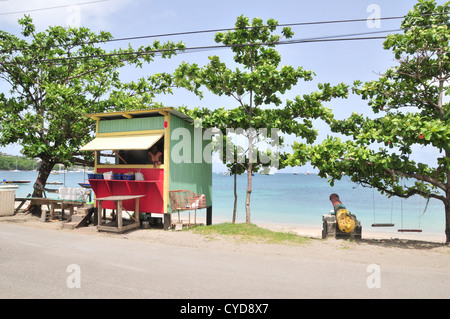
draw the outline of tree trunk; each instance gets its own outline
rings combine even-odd
[[[252,175],[253,165],[252,161],[253,151],[253,138],[251,130],[251,126],[249,129],[249,149],[248,158],[247,179],[247,183],[246,200],[245,204],[246,212],[246,223],[249,224],[251,223],[250,206],[250,200],[252,189]]]
[[[445,213],[446,225],[445,229],[446,239],[445,245],[450,245],[450,199],[448,196],[447,198],[447,202],[445,205]]]
[[[447,170],[446,193],[446,202],[444,203],[445,207],[445,215],[446,225],[445,229],[446,239],[446,244],[449,245],[450,243],[450,170]],[[446,151],[446,155],[447,159],[450,158],[450,151]]]
[[[236,221],[237,211],[237,174],[235,171],[234,176],[234,205],[232,221],[233,225]]]
[[[249,224],[251,223],[250,204],[250,200],[252,189],[252,165],[253,164],[249,163],[249,167],[247,173],[248,177],[247,175],[248,182],[246,194],[246,200],[245,204],[246,210],[246,223]]]
[[[40,168],[39,169],[38,177],[36,181],[33,186],[34,190],[32,196],[33,197],[37,197],[42,198],[43,196],[44,187],[45,187],[47,180],[55,164],[53,162],[46,159],[42,159]],[[33,205],[29,207],[29,211],[34,215],[40,216],[41,212],[41,206],[37,205]]]

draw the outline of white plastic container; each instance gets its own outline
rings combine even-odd
[[[84,194],[85,196],[85,190],[82,188],[74,188],[75,192],[74,191],[75,195],[75,200],[83,200],[85,199]]]
[[[105,180],[111,180],[113,179],[113,175],[112,170],[111,172],[107,172],[103,173],[103,176]]]
[[[10,216],[14,215],[15,194],[15,190],[10,189],[6,189],[4,190],[0,190],[0,216]]]
[[[82,188],[76,188],[66,187],[64,186],[59,188],[59,199],[68,200],[84,200],[85,190]]]
[[[69,194],[68,193],[68,187],[64,186],[60,187],[58,191],[59,195],[59,199],[68,199]]]
[[[144,180],[144,175],[139,171],[140,172],[136,172],[135,175],[135,180],[142,180],[140,181]]]
[[[76,200],[76,192],[74,188],[69,188],[69,197],[68,199],[72,200]]]

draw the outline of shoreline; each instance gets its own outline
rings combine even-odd
[[[416,241],[428,242],[438,244],[445,244],[445,234],[431,233],[401,233],[393,229],[390,231],[377,230],[370,228],[368,229],[363,227],[362,232],[362,239],[383,241],[384,240],[393,240]],[[274,231],[291,233],[315,239],[322,239],[322,225],[277,223],[273,222],[256,221],[252,223],[260,227]],[[0,222],[23,223],[40,228],[55,228],[55,224],[62,225],[62,221],[58,220],[47,222],[40,221],[40,218],[34,217],[29,214],[23,214],[23,208],[17,214],[10,216],[0,216]],[[206,217],[204,211],[198,211],[196,219],[198,224],[206,224]],[[213,224],[217,224],[231,222],[231,219],[215,218],[213,214]],[[188,218],[188,213],[181,213],[181,220],[187,222]],[[193,224],[195,214],[191,212],[191,221]],[[177,219],[176,212],[172,216],[173,220]],[[26,202],[23,206],[24,209],[30,203]],[[20,204],[15,201],[15,209]],[[246,221],[238,220],[237,223],[242,223]],[[144,232],[148,229],[139,229]]]
[[[368,229],[363,227],[362,232],[362,238],[365,239],[388,240],[396,239],[403,240],[408,240],[425,241],[437,243],[445,243],[445,234],[431,233],[401,233],[394,230],[390,232],[389,231],[375,230],[370,228]],[[289,232],[302,236],[318,239],[322,239],[322,226],[303,224],[305,225],[297,224],[288,224],[268,222],[257,222],[259,221],[253,223],[261,227],[269,229],[274,231]],[[213,220],[213,224],[225,222],[230,222],[225,220]]]

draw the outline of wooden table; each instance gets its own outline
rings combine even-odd
[[[100,198],[96,198],[98,210],[98,223],[97,227],[98,231],[107,231],[119,233],[122,233],[128,230],[140,227],[139,214],[139,199],[147,195],[114,195]],[[103,201],[114,201],[117,211],[116,222],[112,222],[103,224],[102,221],[102,213],[101,215]],[[122,202],[126,200],[135,200],[134,222],[124,225],[122,218]]]
[[[30,201],[30,205],[49,206],[50,216],[50,220],[54,219],[55,208],[62,208],[62,219],[64,219],[64,208],[68,208],[70,212],[68,218],[69,218],[73,215],[75,207],[79,207],[84,205],[86,201],[80,200],[71,200],[59,199],[45,198],[27,197],[25,198],[15,198],[15,201],[21,201],[21,203],[15,211],[15,214],[26,201]],[[41,217],[41,221],[46,222],[46,212],[42,209]]]

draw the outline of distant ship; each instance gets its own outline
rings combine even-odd
[[[10,184],[17,184],[30,183],[31,181],[24,180],[10,181],[3,180],[3,183]]]

